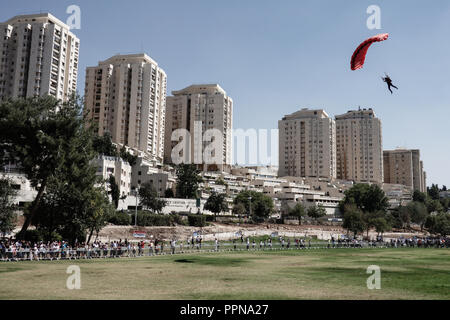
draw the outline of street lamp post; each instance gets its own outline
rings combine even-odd
[[[251,216],[251,206],[252,202],[251,204],[252,197],[251,196],[249,197],[248,198],[250,202],[249,205],[249,219]]]

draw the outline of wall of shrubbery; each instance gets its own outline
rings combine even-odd
[[[207,225],[206,215],[190,214],[155,214],[151,212],[147,211],[138,211],[137,216],[137,226],[170,226],[183,225],[190,226],[203,227]],[[118,211],[107,221],[110,223],[116,225],[135,225],[135,212],[122,212]]]

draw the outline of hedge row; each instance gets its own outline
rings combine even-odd
[[[176,215],[167,215],[155,214],[147,212],[138,212],[137,217],[137,226],[171,226],[177,224],[184,224],[184,222],[180,216]],[[135,223],[135,215],[131,215],[131,224],[134,225]]]
[[[116,212],[115,214],[111,216],[108,220],[108,222],[113,224],[116,225],[131,225],[131,217],[128,213],[120,212]]]
[[[202,227],[206,226],[206,216],[204,215],[195,215],[193,214],[188,216],[188,221],[190,226]]]
[[[202,227],[206,225],[206,216],[193,214],[187,216],[187,221],[182,215],[176,214],[163,215],[161,214],[154,214],[150,212],[142,211],[138,211],[137,216],[137,226],[162,226],[185,225],[194,226],[198,227]],[[107,222],[117,225],[135,225],[135,212],[116,212]]]

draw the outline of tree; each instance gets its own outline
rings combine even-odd
[[[176,189],[176,193],[178,198],[194,199],[197,197],[197,193],[199,186],[199,184],[203,181],[200,175],[199,176],[200,171],[196,168],[195,164],[181,164],[177,166],[176,172],[177,178]]]
[[[440,213],[436,215],[432,215],[428,216],[425,225],[429,232],[433,234],[441,234],[439,235],[446,237],[444,236],[450,235],[450,214],[446,213]]]
[[[145,182],[139,189],[139,194],[140,204],[144,207],[156,212],[157,213],[161,213],[162,209],[166,206],[167,202],[164,200],[159,198],[157,192],[154,188],[151,182]]]
[[[443,198],[440,200],[441,206],[442,204],[443,210],[441,211],[445,212],[449,211],[450,205],[450,199],[448,198]]]
[[[130,166],[134,166],[136,164],[137,160],[138,157],[129,153],[125,147],[124,145],[120,150],[120,152],[119,154],[122,159],[130,164]]]
[[[120,196],[120,189],[118,185],[115,180],[115,177],[112,175],[110,175],[108,180],[109,188],[109,192],[108,192],[111,196],[112,202],[114,205],[115,209],[117,209],[119,204]]]
[[[165,192],[164,197],[167,198],[174,198],[174,194],[173,189],[169,188],[165,190]]]
[[[401,228],[405,230],[406,228],[410,226],[411,218],[411,213],[407,206],[400,206],[396,211],[396,212],[395,216],[400,224]]]
[[[48,97],[44,98],[22,99],[9,100],[0,104],[0,141],[6,157],[3,159],[9,161],[18,161],[22,171],[24,172],[34,188],[38,188],[38,193],[31,207],[30,212],[32,216],[36,210],[43,195],[47,181],[57,166],[58,148],[56,133],[58,129],[63,129],[58,125],[59,123],[56,118],[58,103],[56,99]],[[30,223],[30,218],[25,215],[26,219],[22,230],[25,231]]]
[[[301,203],[297,203],[294,207],[289,210],[288,213],[289,216],[298,218],[299,222],[300,225],[303,217],[306,215],[306,211],[304,207]]]
[[[3,179],[3,177],[0,181],[0,232],[3,236],[7,233],[12,231],[14,229],[16,220],[16,214],[14,213],[15,205],[14,207],[13,199],[17,194],[16,190],[12,188],[11,181],[8,179]]]
[[[343,212],[345,217],[346,210],[350,210],[352,214],[348,216],[353,220],[357,216],[355,208],[361,213],[361,217],[364,228],[367,232],[367,237],[370,230],[374,225],[373,221],[377,218],[386,218],[387,210],[389,207],[389,202],[383,190],[378,185],[372,184],[373,185],[365,184],[357,184],[345,192],[345,196],[340,205],[341,212]]]
[[[340,205],[344,210],[346,205],[354,205],[358,208],[363,212],[373,212],[382,211],[386,212],[389,207],[389,202],[384,192],[378,185],[372,184],[355,184],[354,186],[345,192],[345,196]]]
[[[79,241],[85,241],[87,233],[91,231],[94,226],[103,224],[106,219],[100,219],[98,210],[108,205],[107,198],[99,195],[99,190],[97,186],[102,182],[96,174],[97,168],[92,162],[96,155],[93,145],[93,134],[91,129],[87,129],[84,122],[80,119],[77,126],[73,131],[73,135],[67,139],[61,150],[62,157],[60,159],[59,166],[49,181],[48,187],[46,191],[46,198],[50,198],[54,202],[46,203],[51,205],[56,211],[56,221],[58,225],[57,233],[72,243]],[[42,221],[35,226],[39,229],[46,227]],[[41,215],[46,214],[41,209]]]
[[[375,229],[378,233],[382,233],[388,229],[390,228],[390,226],[388,222],[388,216],[385,212],[381,211],[365,213],[362,216],[362,217],[367,234],[366,235],[368,239],[369,235],[369,232],[371,228],[375,228]]]
[[[432,198],[428,198],[426,202],[426,206],[429,213],[438,212],[443,212],[444,210],[443,206],[442,205],[439,200],[434,199]]]
[[[238,203],[233,205],[233,207],[232,211],[233,215],[242,216],[246,214],[246,208],[244,204],[240,202]]]
[[[422,202],[418,202],[415,201],[411,202],[406,206],[409,211],[409,215],[412,222],[420,225],[422,232],[427,216],[428,216],[428,212],[426,207]]]
[[[95,135],[93,139],[93,147],[96,152],[100,155],[110,156],[112,157],[116,157],[118,156],[117,147],[113,144],[111,135],[109,132],[105,132],[102,136]]]
[[[234,204],[242,203],[245,206],[246,212],[250,213],[251,211],[252,216],[259,218],[265,218],[269,216],[273,212],[274,206],[272,198],[261,193],[254,191],[246,190],[241,192],[234,198]]]
[[[49,241],[61,238],[66,239],[72,244],[85,241],[88,232],[91,237],[94,230],[98,230],[105,224],[108,217],[109,207],[109,201],[104,193],[96,186],[101,182],[96,174],[96,168],[91,162],[96,154],[92,147],[92,135],[81,127],[74,137],[68,141],[63,150],[64,154],[59,167],[49,179],[41,204],[37,210],[37,214],[33,216],[32,222],[44,237],[45,240]]]
[[[410,227],[410,223],[412,222],[420,225],[422,230],[426,219],[428,215],[427,208],[424,203],[417,201],[413,201],[406,205],[407,206],[402,206],[398,207],[394,213],[394,216],[397,221],[398,222],[394,224],[398,227],[405,229]]]
[[[372,222],[373,225],[378,235],[382,234],[387,231],[391,230],[392,227],[390,225],[386,218],[380,217],[376,217]]]
[[[314,218],[312,219],[316,220],[326,215],[326,209],[321,205],[317,206],[313,206],[309,208],[308,209],[307,213],[309,217]]]
[[[42,237],[44,241],[53,241],[55,238],[60,237],[66,221],[70,223],[70,219],[66,211],[67,207],[71,207],[68,204],[72,202],[72,196],[65,187],[63,182],[59,181],[53,176],[49,181],[45,192],[41,200],[41,202],[31,222],[36,228]]]
[[[87,226],[89,237],[88,235],[87,243],[89,243],[94,232],[94,231],[98,234],[102,228],[106,225],[110,217],[112,217],[115,213],[115,209],[109,202],[107,195],[103,189],[99,188],[94,188],[92,194],[91,198],[89,202],[88,211],[86,222],[86,228]]]
[[[365,227],[363,219],[363,214],[361,210],[362,209],[360,209],[354,205],[347,205],[344,211],[343,224],[343,228],[347,229],[349,232],[353,232],[354,236],[355,236],[359,233],[364,231]]]
[[[218,177],[215,181],[216,184],[219,185],[227,186],[227,184],[222,177]]]
[[[413,197],[413,201],[416,202],[420,202],[425,203],[427,199],[427,194],[418,190],[414,190]]]
[[[428,195],[429,195],[431,199],[435,200],[439,200],[440,196],[439,194],[440,190],[438,186],[438,184],[432,184],[432,186],[427,188]]]
[[[106,195],[98,186],[101,182],[101,178],[96,175],[97,168],[92,161],[95,157],[96,153],[93,147],[93,134],[92,129],[87,128],[85,122],[81,120],[78,127],[73,136],[67,143],[60,169],[55,177],[62,183],[66,194],[65,200],[63,203],[63,215],[66,221],[61,231],[61,235],[66,239],[71,239],[72,242],[86,239],[86,233],[92,234],[92,230],[97,231],[106,223],[108,216],[113,210],[109,205],[109,201]]]
[[[57,240],[62,238],[66,239],[73,244],[77,241],[83,241],[88,234],[87,242],[90,241],[94,231],[98,233],[115,211],[103,189],[94,186],[88,191],[79,192],[78,188],[73,189],[63,182],[53,179],[49,183],[48,189],[44,195],[41,204],[38,209],[38,214],[34,216],[33,223],[45,241],[50,241]],[[81,202],[78,196],[82,196]]]
[[[37,211],[49,181],[58,172],[70,168],[76,171],[78,170],[74,163],[66,162],[70,157],[68,153],[77,152],[81,155],[91,152],[86,145],[79,145],[74,142],[84,131],[84,122],[82,118],[82,107],[79,97],[73,96],[66,102],[62,102],[50,96],[40,97],[12,99],[0,103],[0,146],[6,156],[3,160],[16,162],[20,169],[24,173],[31,184],[38,192],[28,211],[22,228],[17,237],[22,237],[33,219]],[[88,141],[88,145],[92,146],[92,141]]]
[[[88,127],[82,116],[83,108],[79,97],[73,96],[66,102],[59,101],[51,96],[20,99],[12,99],[0,104],[0,138],[1,148],[6,151],[6,161],[13,160],[30,181],[32,186],[38,191],[35,199],[24,211],[25,221],[21,231],[16,237],[23,238],[27,229],[31,223],[49,240],[63,238],[72,243],[86,240],[86,233],[90,227],[102,224],[102,219],[98,218],[98,210],[94,210],[93,203],[100,204],[92,199],[97,193],[96,185],[100,182],[92,161],[98,153],[93,149],[94,138],[93,129]]]
[[[115,157],[119,157],[123,160],[127,162],[132,166],[136,164],[138,156],[132,155],[123,145],[118,152],[116,145],[113,144],[111,135],[109,132],[105,132],[102,136],[95,135],[93,139],[93,146],[95,151],[100,155]]]
[[[441,235],[445,237],[446,236],[450,235],[450,214],[446,213],[441,213],[437,215],[436,220],[436,225],[438,226],[438,230]]]
[[[226,200],[226,195],[222,193],[212,192],[205,204],[204,209],[213,212],[215,216],[215,221],[216,219],[217,214],[218,214],[222,212],[227,212],[228,210],[228,204]]]

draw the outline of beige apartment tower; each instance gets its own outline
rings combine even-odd
[[[128,55],[117,55],[99,63],[97,67],[87,67],[86,72],[85,97],[86,117],[94,122],[98,127],[98,134],[102,135],[106,132],[111,133],[113,142],[144,153],[152,161],[162,164],[164,153],[165,117],[166,109],[166,84],[167,78],[165,73],[154,60],[145,54],[132,54]]]
[[[232,160],[232,123],[233,101],[221,87],[217,84],[202,84],[198,85],[192,85],[184,89],[177,91],[172,91],[172,96],[167,97],[166,127],[165,154],[165,162],[172,163],[172,149],[179,142],[175,141],[171,141],[172,132],[178,129],[184,129],[188,130],[191,136],[191,161],[197,164],[202,170],[209,171],[229,171]],[[221,162],[216,164],[206,164],[201,160],[196,163],[195,158],[202,159],[202,153],[209,143],[203,135],[210,129],[218,129],[222,135]]]
[[[348,111],[346,114],[336,116],[336,133],[337,167],[337,179],[348,180],[358,182],[364,182],[383,183],[383,163],[382,140],[382,131],[381,120],[377,118],[373,110],[371,108]]]
[[[414,190],[418,190],[422,192],[426,192],[425,174],[423,170],[423,163],[420,159],[420,150],[414,149],[397,149],[395,150],[387,150],[383,151],[384,171],[384,182],[394,184],[402,184]]]
[[[50,95],[65,102],[71,94],[76,92],[79,49],[80,43],[79,39],[72,33],[67,25],[48,13],[25,15],[16,16],[0,24],[0,101],[12,97],[26,97]]]
[[[321,109],[313,110],[303,109],[292,114],[287,115],[278,121],[279,135],[279,176],[311,177],[332,179],[336,178],[336,152],[335,129],[335,121],[329,117],[327,113]]]

